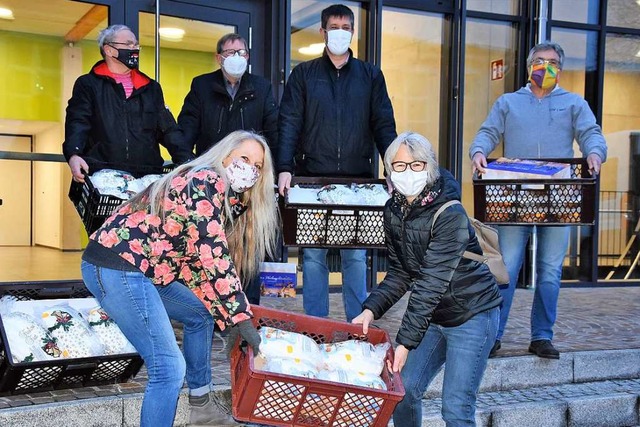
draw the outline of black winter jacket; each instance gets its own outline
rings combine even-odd
[[[450,200],[460,198],[459,185],[448,171],[441,169],[441,176],[432,189],[442,191],[431,203],[422,194],[403,212],[395,197],[389,200],[384,211],[384,223],[389,260],[389,268],[385,278],[366,300],[363,307],[372,311],[377,320],[408,291],[412,292],[396,338],[397,343],[411,349],[418,347],[431,322],[446,327],[459,326],[475,315],[500,305],[502,298],[494,278],[487,265],[461,257],[465,250],[477,253],[483,253],[462,205],[453,205],[444,210],[438,218],[431,233],[433,217],[439,206]]]
[[[277,159],[277,171],[295,173],[302,176],[373,176],[374,142],[382,156],[396,136],[395,125],[392,105],[388,95],[383,74],[379,68],[359,60],[351,56],[346,64],[340,69],[336,69],[326,52],[319,58],[299,64],[293,70],[286,86],[280,107],[279,124],[280,138]]]
[[[195,146],[195,151],[198,156],[230,133],[236,130],[250,130],[264,135],[272,151],[277,144],[278,134],[277,124],[278,110],[273,95],[271,83],[264,78],[246,73],[242,76],[236,97],[232,100],[225,87],[224,76],[221,70],[199,76],[193,79],[190,90],[185,98],[183,107],[178,117],[178,122],[187,144],[191,147]]]
[[[105,168],[123,169],[139,176],[154,172],[161,172],[164,161],[160,151],[160,145],[166,147],[170,154],[174,163],[182,163],[194,157],[190,149],[185,145],[175,120],[170,111],[166,108],[161,87],[158,83],[137,70],[132,71],[134,89],[130,97],[126,98],[123,87],[112,78],[105,62],[100,60],[88,74],[79,77],[76,81],[66,110],[65,137],[63,144],[63,152],[67,161],[74,155],[79,155],[89,164],[90,174]]]

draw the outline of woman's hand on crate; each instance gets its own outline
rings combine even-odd
[[[393,365],[390,360],[387,360],[387,367],[391,372],[396,373],[401,372],[406,362],[409,351],[407,348],[402,345],[398,345],[395,350]]]
[[[69,160],[68,164],[69,164],[72,174],[74,182],[84,183],[85,178],[85,174],[88,174],[89,170],[89,166],[84,159],[77,155],[73,155]]]
[[[253,350],[254,355],[258,355],[260,352],[259,347],[261,342],[261,338],[251,320],[245,320],[234,325],[231,329],[228,337],[226,350],[228,359],[230,357],[233,347],[235,346],[239,336],[248,343],[248,344]]]
[[[352,323],[357,324],[362,324],[363,331],[363,335],[368,333],[369,324],[374,320],[374,315],[372,311],[368,309],[364,309],[361,314],[356,317],[352,320]]]

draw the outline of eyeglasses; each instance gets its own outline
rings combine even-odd
[[[138,42],[128,41],[126,42],[111,42],[107,44],[110,45],[124,45],[132,49],[141,49],[141,47],[139,43]],[[113,47],[117,49],[115,46],[111,46]]]
[[[248,55],[248,51],[245,49],[226,49],[221,52],[221,55],[226,58],[233,55],[237,54],[244,57]]]
[[[548,59],[539,58],[532,60],[532,65],[539,65],[548,64],[553,66],[558,67],[560,66],[560,62],[558,60],[552,59]]]
[[[391,164],[393,171],[398,172],[403,172],[407,169],[408,165],[412,171],[417,172],[423,171],[426,167],[426,162],[422,161],[405,162],[401,161],[396,161]]]

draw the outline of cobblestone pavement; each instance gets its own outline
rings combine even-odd
[[[640,348],[640,323],[637,318],[640,311],[640,287],[620,287],[616,288],[562,288],[560,295],[554,343],[561,352]],[[46,403],[142,392],[146,383],[146,371],[144,367],[131,382],[121,384],[0,397],[0,408]],[[533,290],[517,289],[513,304],[511,315],[498,357],[526,355],[530,337],[529,319]],[[223,352],[223,342],[216,335],[212,360],[214,385],[229,386],[229,365]],[[403,315],[407,300],[406,296],[381,319],[375,323],[380,327],[386,329],[393,338]],[[292,312],[302,313],[302,295],[295,298],[262,298],[263,305]],[[332,318],[344,319],[340,293],[332,293],[330,297]],[[588,385],[567,385],[567,390],[574,390],[588,389]],[[481,399],[488,399],[486,405],[493,398],[491,393],[486,393]],[[535,391],[528,391],[521,396],[528,399]],[[181,330],[176,326],[176,334],[180,340]],[[614,381],[615,386],[628,383],[623,381]],[[628,387],[638,387],[637,381]]]

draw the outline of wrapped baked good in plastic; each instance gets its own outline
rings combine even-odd
[[[60,350],[55,340],[47,330],[40,325],[34,317],[22,312],[10,312],[12,313],[2,314],[2,319],[7,337],[8,345],[14,363],[18,363],[49,360],[57,358],[68,357],[68,354]]]
[[[376,206],[384,206],[386,202],[390,197],[390,195],[382,184],[361,184],[355,186],[355,190],[363,204],[367,205]]]
[[[314,379],[318,377],[318,369],[306,361],[301,359],[293,358],[295,359],[285,358],[267,358],[267,361],[262,370],[270,372],[303,377]]]
[[[154,182],[161,178],[163,176],[159,174],[150,174],[134,180],[128,183],[128,188],[129,192],[134,194],[141,192]]]
[[[343,370],[349,372],[360,372],[377,376],[381,375],[384,365],[385,355],[390,347],[390,343],[382,343],[375,346],[367,342],[355,340],[349,340],[340,342],[321,344],[320,348],[325,358],[325,364],[329,370]]]
[[[365,387],[381,390],[387,390],[387,386],[380,376],[361,372],[346,371],[341,369],[334,370],[321,370],[317,377],[318,379]]]
[[[318,192],[318,200],[326,204],[347,205],[362,204],[358,194],[352,189],[345,185],[333,184],[331,185],[327,185],[321,188]]]
[[[111,195],[126,200],[130,198],[133,193],[129,188],[129,183],[135,180],[134,176],[127,172],[119,170],[107,169],[103,169],[90,176],[91,182],[101,195]]]
[[[259,331],[261,339],[260,351],[264,354],[268,361],[275,359],[298,359],[303,361],[316,368],[320,368],[323,364],[324,360],[323,356],[318,346],[314,340],[304,335],[297,333],[278,329],[270,327],[262,327]]]
[[[87,323],[77,311],[68,306],[56,306],[42,312],[42,322],[49,332],[56,340],[60,348],[68,353],[68,358],[94,357],[95,356],[104,355],[105,351],[104,347],[98,338],[90,329]]]
[[[119,354],[136,353],[137,351],[122,332],[116,323],[106,312],[103,308],[98,306],[87,310],[86,312],[81,313],[87,321],[90,328],[98,338],[104,347],[104,354],[108,355]]]

